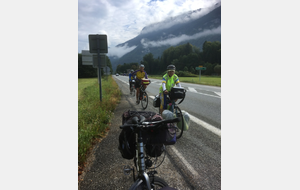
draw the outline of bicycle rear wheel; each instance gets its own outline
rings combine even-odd
[[[136,91],[134,87],[132,87],[132,95],[135,96],[136,95]]]
[[[184,123],[183,120],[183,116],[181,111],[179,107],[177,105],[174,109],[174,113],[176,114],[176,117],[180,117],[181,121],[177,123],[176,135],[176,139],[178,139],[182,136],[183,132]]]
[[[143,92],[142,97],[141,104],[144,111],[147,107],[148,103],[148,96],[146,92]]]
[[[157,190],[155,189],[160,189],[164,187],[167,187],[168,185],[162,178],[155,176],[151,176],[150,178],[149,176],[151,188]],[[139,190],[147,190],[147,188],[146,184],[142,183],[137,187],[134,189]]]

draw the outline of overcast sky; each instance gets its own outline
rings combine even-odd
[[[89,50],[88,37],[89,34],[106,34],[108,38],[108,55],[115,55],[119,57],[135,48],[136,47],[128,47],[116,48],[115,46],[121,43],[123,43],[137,36],[145,26],[159,22],[171,17],[179,15],[183,13],[201,8],[207,8],[221,1],[219,0],[167,0],[163,1],[147,0],[78,0],[78,54],[83,50]],[[143,42],[143,45],[148,46],[154,44],[151,42]],[[191,38],[188,36],[182,36],[179,38]],[[155,25],[148,29],[155,30]],[[171,43],[169,42],[161,42],[164,43]]]

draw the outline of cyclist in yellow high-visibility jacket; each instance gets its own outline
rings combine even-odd
[[[159,94],[161,102],[160,106],[159,113],[162,114],[163,110],[167,109],[166,96],[173,86],[174,88],[175,84],[177,87],[181,87],[180,82],[178,77],[175,73],[175,71],[176,67],[173,65],[169,65],[167,68],[167,74],[164,75],[163,78],[162,84],[160,88]]]

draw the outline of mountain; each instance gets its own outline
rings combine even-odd
[[[116,70],[117,65],[125,63],[130,63],[135,62],[140,63],[143,59],[144,55],[151,52],[154,58],[161,57],[164,50],[172,46],[176,46],[188,43],[188,42],[202,50],[202,46],[205,41],[221,41],[221,4],[217,4],[212,8],[194,10],[178,16],[169,18],[161,22],[157,23],[144,27],[140,34],[134,38],[121,44],[117,45],[117,47],[136,47],[136,48],[119,58],[113,57],[109,57],[114,71]]]

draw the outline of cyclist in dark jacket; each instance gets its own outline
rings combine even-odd
[[[131,92],[132,80],[135,79],[133,75],[131,74],[135,71],[131,70],[131,73],[129,75],[129,89],[131,94]]]

